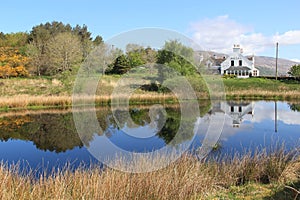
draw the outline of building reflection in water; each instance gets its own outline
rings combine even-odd
[[[239,128],[242,122],[244,117],[247,115],[251,115],[253,119],[254,111],[254,102],[244,102],[246,101],[240,102],[229,101],[227,102],[218,102],[214,103],[212,108],[209,113],[210,114],[224,113],[232,119],[232,126],[235,128]]]

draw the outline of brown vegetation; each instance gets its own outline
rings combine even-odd
[[[300,171],[299,159],[292,159],[292,153],[284,153],[283,149],[278,149],[271,153],[267,154],[265,150],[259,152],[257,151],[254,156],[250,156],[250,153],[242,157],[237,155],[233,159],[226,158],[219,160],[212,160],[200,161],[190,155],[185,155],[174,163],[163,169],[147,173],[127,173],[115,170],[109,168],[101,169],[97,166],[88,167],[84,166],[74,171],[67,167],[66,169],[58,172],[54,172],[49,176],[42,175],[37,179],[29,174],[18,174],[18,166],[9,166],[6,164],[1,164],[0,169],[0,198],[3,199],[206,199],[224,192],[228,192],[234,187],[238,187],[252,183],[257,184],[263,184],[276,185],[275,191],[270,191],[264,195],[271,196],[277,191],[285,187],[290,187],[297,191],[299,189],[286,184],[294,183],[299,181]],[[145,164],[145,159],[136,161],[137,164],[141,162]],[[148,163],[151,167],[155,161]]]

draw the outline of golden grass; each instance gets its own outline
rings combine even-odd
[[[0,107],[5,108],[17,108],[38,107],[70,107],[72,104],[72,96],[41,96],[19,95],[15,96],[7,97],[0,97]],[[176,97],[170,94],[166,95],[167,94],[159,94],[135,94],[130,97],[130,102],[136,104],[145,103],[143,104],[158,102],[177,102]],[[111,101],[111,96],[107,95],[100,96],[85,96],[76,98],[76,104],[79,104],[81,100],[84,103],[95,102],[95,104],[103,104],[108,105]],[[124,99],[129,98],[125,95],[124,96],[120,96],[117,98]]]
[[[226,192],[230,187],[240,185],[247,184],[251,182],[262,183],[266,182],[283,186],[290,181],[300,181],[300,159],[291,160],[291,155],[285,153],[281,150],[268,154],[264,151],[258,152],[253,156],[247,153],[244,157],[236,156],[232,159],[212,160],[200,161],[190,155],[185,155],[174,163],[163,169],[147,173],[126,173],[108,168],[102,169],[96,166],[79,168],[72,172],[69,167],[62,171],[54,172],[49,176],[42,175],[36,179],[30,174],[18,174],[18,166],[10,166],[2,163],[0,166],[0,198],[3,199],[121,199],[205,199],[209,196],[215,195],[221,192]],[[142,165],[146,164],[144,159],[135,161],[136,164],[142,163]],[[149,166],[156,162],[148,161]]]
[[[4,96],[0,96],[0,108],[17,108],[40,107],[68,107],[72,106],[72,97],[68,95],[61,95],[57,96],[53,95],[30,95],[22,94],[24,95]],[[300,99],[300,91],[268,91],[246,90],[240,90],[238,91],[232,91],[226,92],[227,99],[258,99],[273,100],[277,99],[284,100],[296,100]],[[166,94],[151,92],[143,94],[133,94],[130,98],[130,104],[136,104],[159,103],[178,103],[178,99],[172,94]],[[107,105],[111,103],[111,95],[102,95],[100,96],[89,96],[79,97],[83,103],[91,102],[92,103],[95,99],[95,104],[100,105]],[[199,100],[209,100],[209,96],[206,94],[201,94],[197,94]],[[123,95],[119,95],[118,98],[122,99],[126,99],[129,97],[125,94]],[[218,97],[215,98],[218,99]]]
[[[289,100],[296,100],[300,99],[300,91],[283,91],[279,90],[275,91],[261,90],[253,90],[247,89],[249,90],[243,90],[227,91],[226,94],[227,98],[242,99],[267,99],[272,100],[276,99]]]
[[[64,106],[71,105],[71,97],[67,96],[40,96],[20,95],[16,95],[18,96],[8,97],[0,97],[0,107],[13,108],[24,108],[30,106]]]

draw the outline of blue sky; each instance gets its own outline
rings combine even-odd
[[[268,0],[236,1],[197,1],[155,0],[149,1],[135,0],[119,1],[113,0],[104,2],[93,0],[50,0],[36,1],[32,0],[20,1],[12,1],[1,2],[0,23],[0,31],[7,33],[9,32],[30,31],[33,26],[50,21],[60,21],[74,25],[78,24],[81,25],[86,24],[93,35],[100,35],[106,40],[122,32],[134,29],[146,27],[156,27],[174,30],[184,34],[193,39],[206,49],[224,52],[230,51],[233,43],[240,43],[244,49],[245,53],[254,53],[258,55],[274,56],[275,52],[275,44],[278,40],[280,47],[279,55],[283,58],[294,59],[300,60],[300,29],[299,12],[300,4],[298,0],[275,1]]]

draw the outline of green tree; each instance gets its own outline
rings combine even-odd
[[[116,58],[115,63],[114,61],[114,66],[112,70],[112,73],[119,74],[124,74],[128,71],[130,70],[130,64],[127,57],[124,54]]]
[[[142,55],[143,60],[147,63],[156,63],[157,61],[157,51],[151,48],[152,47],[148,47],[145,49],[144,50],[145,53],[143,54]]]
[[[184,45],[180,42],[177,40],[169,40],[171,41],[166,41],[164,46],[163,49],[167,51],[172,52],[176,55],[181,55],[179,56],[183,57],[190,62],[193,62],[193,58],[194,52],[193,54],[193,49]]]
[[[0,47],[15,47],[20,49],[20,48],[25,46],[28,42],[28,33],[22,32],[12,33],[4,34],[2,31],[0,34]]]
[[[290,103],[289,102],[289,106],[292,111],[295,111],[300,112],[300,104],[296,104],[292,103],[294,104]]]
[[[145,48],[143,46],[136,44],[128,44],[126,47],[126,51],[129,62],[131,67],[134,67],[146,64],[147,63],[156,63],[157,59],[157,51],[154,50],[149,47]]]
[[[177,82],[177,78],[181,75],[182,76],[192,76],[197,74],[197,70],[193,64],[192,65],[193,55],[193,50],[190,48],[185,46],[176,40],[174,41],[170,41],[166,42],[164,47],[162,50],[158,51],[157,58],[157,63],[161,64],[162,65],[158,65],[158,80],[156,80],[160,83],[159,90],[163,92],[166,91],[170,91],[164,87],[163,84],[164,83],[172,84]]]
[[[69,33],[65,32],[67,33],[61,33],[56,36],[47,43],[46,52],[48,56],[50,64],[50,73],[48,69],[48,72],[51,74],[64,71],[69,70],[71,71],[73,66],[74,65],[82,61],[82,51],[80,41],[77,35],[71,34],[73,33]]]
[[[196,73],[196,69],[193,65],[192,63],[191,63],[183,57],[172,52],[167,50],[160,50],[159,52],[158,50],[157,61],[160,64],[166,65],[173,69],[177,72],[182,75],[192,75]]]
[[[80,39],[82,52],[84,58],[88,55],[91,50],[93,42],[92,41],[91,32],[89,32],[87,26],[85,25],[82,26],[76,25],[77,26],[73,28],[72,32],[74,35],[78,35]]]
[[[93,41],[93,45],[95,46],[99,46],[100,44],[104,43],[103,38],[101,36],[97,35]]]
[[[288,73],[295,77],[300,77],[300,65],[293,65],[290,69],[290,71]]]
[[[142,57],[142,53],[138,51],[131,51],[133,52],[128,52],[127,55],[127,59],[128,57],[129,64],[131,68],[134,67],[136,67],[142,65],[146,63],[143,59]]]

